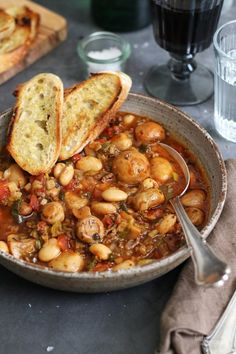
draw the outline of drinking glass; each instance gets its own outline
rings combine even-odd
[[[225,138],[233,142],[236,142],[236,20],[234,20],[225,24],[217,30],[214,36],[215,64],[215,91],[214,114],[214,119],[216,130]]]
[[[157,43],[164,49],[168,51],[171,57],[167,64],[152,67],[147,75],[144,83],[147,90],[152,96],[158,97],[177,105],[191,105],[199,103],[209,98],[213,92],[213,75],[210,70],[202,65],[197,64],[194,58],[195,54],[208,48],[212,42],[213,36],[217,26],[221,11],[223,0],[150,0],[152,12],[154,37]]]

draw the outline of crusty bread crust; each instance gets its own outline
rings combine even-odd
[[[59,155],[60,160],[65,160],[79,152],[90,142],[97,138],[100,133],[104,130],[110,120],[117,112],[126,98],[130,89],[132,83],[130,77],[123,73],[119,72],[111,72],[107,71],[94,74],[87,80],[66,90],[65,89],[64,102],[64,106],[62,120],[62,146],[60,156]],[[89,111],[85,109],[90,104],[93,108]],[[101,101],[104,99],[105,103],[102,106]],[[73,107],[71,108],[71,103],[73,100]],[[111,84],[109,87],[109,79]],[[95,87],[94,91],[91,90]]]
[[[8,14],[3,10],[0,9],[0,40],[2,40],[5,38],[9,37],[13,32],[15,28],[15,21],[14,17]]]
[[[59,77],[55,75],[47,73],[37,75],[27,82],[19,86],[16,91],[17,95],[17,99],[9,127],[7,148],[11,155],[20,167],[33,175],[38,175],[50,171],[57,160],[60,152],[61,144],[61,120],[63,105],[63,85]]]
[[[0,43],[0,73],[4,72],[8,70],[12,67],[16,65],[20,60],[24,58],[28,51],[37,34],[39,26],[40,20],[40,16],[28,8],[29,7],[15,7],[7,9],[6,11],[8,15],[14,17],[14,21],[17,23],[14,30],[10,37],[3,39]]]

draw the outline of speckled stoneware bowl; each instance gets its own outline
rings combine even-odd
[[[209,221],[201,232],[203,237],[207,237],[215,225],[220,215],[225,201],[227,185],[226,182],[226,172],[224,162],[215,143],[206,131],[187,115],[170,105],[161,101],[138,94],[129,94],[128,98],[122,108],[123,111],[130,112],[149,117],[154,120],[158,121],[181,141],[199,158],[199,162],[204,166],[211,188],[211,208]],[[69,273],[56,271],[43,267],[27,263],[0,251],[0,263],[9,270],[24,278],[36,283],[49,287],[66,291],[83,292],[98,292],[115,290],[130,287],[147,282],[164,274],[176,267],[190,256],[190,252],[186,245],[170,256],[150,264],[116,272],[108,271],[100,273]],[[1,144],[5,144],[6,132],[11,114],[8,110],[0,115],[0,132]]]

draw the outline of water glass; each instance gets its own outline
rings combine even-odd
[[[236,20],[227,23],[220,27],[216,32],[213,38],[215,55],[215,89],[214,118],[215,127],[219,134],[228,140],[236,143]]]

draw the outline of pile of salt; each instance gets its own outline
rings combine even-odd
[[[97,62],[92,62],[88,60],[87,62],[88,68],[88,72],[91,73],[108,70],[111,71],[121,71],[122,69],[121,64],[122,66],[122,61],[120,60],[113,62],[114,60],[115,59],[120,57],[122,53],[119,48],[115,47],[109,47],[111,48],[100,50],[102,51],[91,51],[87,53],[87,57],[91,59],[97,60]]]

